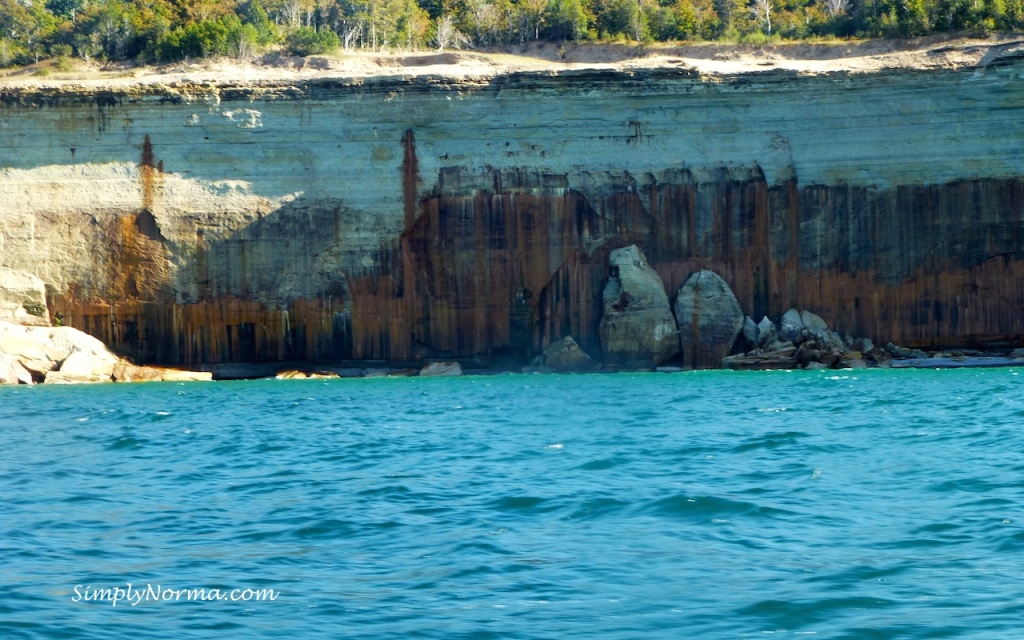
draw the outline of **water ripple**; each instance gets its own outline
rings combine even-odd
[[[325,380],[315,385],[275,381],[0,390],[0,637],[30,639],[133,637],[161,639],[269,636],[371,638],[754,638],[1015,638],[1023,615],[1024,500],[1024,381],[1012,371],[871,371],[844,375],[833,372],[698,372],[669,375],[509,376],[452,380],[404,379]],[[281,593],[275,602],[143,602],[137,606],[73,600],[76,587],[124,587],[128,582],[173,588],[274,589]]]

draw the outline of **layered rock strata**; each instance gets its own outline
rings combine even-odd
[[[435,77],[297,81],[291,84],[138,86],[101,92],[78,87],[0,89],[0,267],[33,273],[45,283],[53,316],[144,362],[172,364],[360,359],[405,360],[480,358],[487,362],[525,361],[562,336],[573,335],[586,353],[599,354],[609,252],[637,243],[670,292],[704,268],[723,276],[750,317],[777,317],[796,304],[829,318],[837,332],[915,346],[1019,339],[1024,333],[1024,171],[1019,150],[1024,139],[1024,63],[1012,56],[991,55],[976,69],[806,75],[781,71],[709,77],[684,69],[534,73],[456,80]]]

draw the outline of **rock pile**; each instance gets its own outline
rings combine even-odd
[[[865,338],[845,340],[832,330],[822,318],[810,311],[791,308],[782,315],[777,326],[766,316],[756,326],[749,316],[744,321],[746,341],[754,347],[745,353],[724,358],[723,363],[727,368],[744,370],[755,369],[782,369],[865,368],[870,364],[882,366],[892,358],[891,353],[875,347],[870,339]]]

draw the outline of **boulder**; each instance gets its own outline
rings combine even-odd
[[[679,336],[664,285],[660,277],[649,265],[642,251],[635,245],[611,251],[609,258],[611,274],[603,292],[603,315],[599,328],[604,361],[607,366],[634,369],[650,369],[679,353]]]
[[[85,382],[98,381],[111,381],[113,376],[114,368],[118,361],[116,357],[110,354],[93,354],[80,351],[75,351],[66,358],[59,367],[60,377],[69,379],[80,378]]]
[[[812,347],[809,342],[804,342],[797,350],[794,357],[796,358],[800,365],[807,367],[811,363],[819,361],[822,354],[819,350]]]
[[[42,280],[30,273],[0,267],[0,319],[23,325],[34,326],[50,326],[46,300],[45,286]]]
[[[778,333],[775,323],[765,316],[757,326],[758,330],[758,347],[765,348],[777,342],[778,340]]]
[[[824,364],[820,362],[808,362],[804,368],[807,370],[822,370],[829,369],[828,365]]]
[[[758,326],[749,316],[746,316],[743,321],[742,334],[751,350],[758,347],[760,342],[760,334]]]
[[[846,346],[836,333],[830,330],[826,322],[819,316],[809,311],[805,310],[800,313],[800,319],[803,326],[805,335],[816,340],[823,348],[837,352],[842,352],[846,350]]]
[[[839,363],[837,368],[844,369],[864,369],[868,367],[868,366],[865,360],[858,358],[853,358],[855,359],[844,360]]]
[[[45,335],[47,340],[65,357],[74,352],[82,352],[97,356],[112,355],[104,343],[91,335],[70,327],[55,327],[46,329],[34,329],[33,332],[40,335]]]
[[[908,348],[896,345],[889,341],[884,348],[895,358],[907,358],[912,357],[912,350]]]
[[[873,341],[868,338],[858,338],[853,341],[852,349],[867,354],[873,351],[875,347],[874,346]]]
[[[425,365],[419,372],[419,376],[435,377],[458,376],[464,375],[461,365],[456,362],[433,362]]]
[[[541,356],[539,364],[546,366],[554,372],[577,372],[591,370],[594,364],[592,360],[571,336],[566,337],[550,344],[544,350]]]
[[[840,354],[829,353],[827,354],[822,354],[819,361],[829,367],[833,367],[838,363],[840,358]]]
[[[729,355],[733,345],[744,326],[744,315],[729,285],[713,271],[703,269],[689,277],[679,290],[675,304],[675,312],[684,360],[691,368],[721,368],[723,358]]]
[[[280,380],[289,379],[305,379],[308,377],[306,373],[298,370],[285,370],[279,372],[275,374],[275,378]]]
[[[791,308],[783,314],[780,320],[778,333],[781,340],[788,341],[795,345],[799,345],[806,337],[804,325],[799,311],[795,308]]]

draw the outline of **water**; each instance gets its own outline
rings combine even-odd
[[[1024,375],[1004,370],[789,372],[269,381],[0,389],[0,638],[13,638],[394,638],[1017,638],[1024,619]],[[275,601],[142,600],[138,603],[87,600],[90,590],[127,586],[137,589],[275,589]]]

